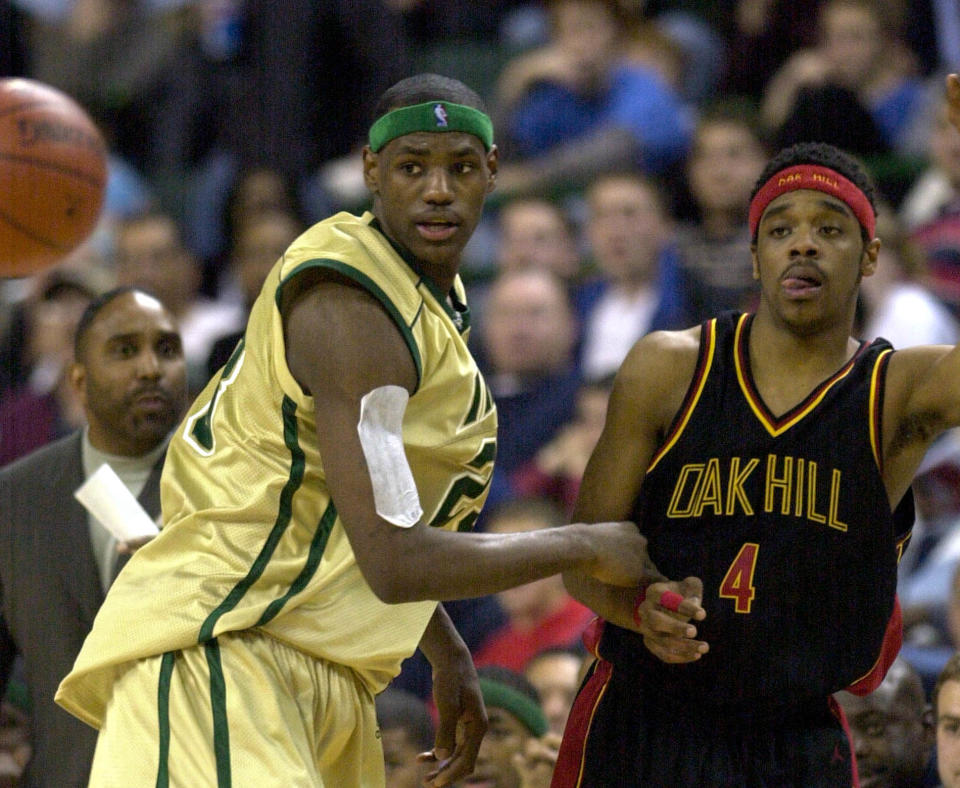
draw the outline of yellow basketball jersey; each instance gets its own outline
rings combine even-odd
[[[318,449],[312,398],[305,395],[287,368],[278,296],[284,284],[309,267],[331,268],[363,286],[379,300],[403,333],[418,371],[418,386],[408,402],[403,424],[404,446],[417,486],[426,524],[451,530],[471,528],[486,497],[496,448],[496,414],[491,395],[466,345],[468,311],[459,312],[405,261],[371,222],[374,216],[341,213],[312,227],[293,243],[273,269],[253,307],[244,338],[221,373],[202,391],[170,444],[162,481],[164,527],[160,535],[134,555],[113,585],[70,675],[62,683],[56,700],[67,709],[98,728],[113,680],[129,661],[197,645],[225,631],[257,628],[305,653],[351,667],[374,693],[383,688],[415,649],[436,604],[429,602],[384,605],[373,593],[360,572],[328,490]],[[465,303],[459,278],[453,293]]]

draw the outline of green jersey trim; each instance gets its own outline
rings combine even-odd
[[[290,598],[304,589],[317,570],[321,560],[331,532],[337,518],[337,510],[331,500],[319,522],[311,542],[307,560],[302,570],[291,584],[287,592],[270,603],[255,626],[263,626],[279,614],[283,607]]]
[[[283,533],[291,521],[293,496],[302,484],[305,466],[305,454],[299,443],[296,412],[297,406],[293,400],[285,396],[282,405],[282,416],[284,428],[284,439],[291,456],[290,470],[287,481],[281,491],[277,517],[264,545],[245,577],[236,584],[219,606],[210,613],[201,626],[198,637],[198,642],[202,643],[212,639],[217,620],[236,606],[250,588],[263,573],[272,556]]]
[[[204,646],[210,681],[210,695],[213,723],[214,748],[218,788],[231,788],[232,782],[230,759],[229,728],[226,707],[226,689],[218,642],[216,638],[206,642]]]
[[[169,714],[169,704],[171,684],[176,654],[171,651],[163,654],[159,673],[158,690],[158,767],[156,783],[156,788],[168,788],[169,784],[170,719]]]
[[[449,293],[453,306],[447,301],[446,296],[434,280],[425,274],[418,259],[398,244],[385,233],[378,219],[374,216],[370,222],[370,227],[378,231],[407,265],[420,277],[418,285],[423,284],[458,329],[459,334],[463,334],[471,325],[471,314],[468,305],[459,299],[453,287]]]
[[[428,290],[457,328],[458,332],[462,335],[471,325],[471,314],[468,306],[459,299],[453,287],[449,293],[450,299],[453,303],[448,302],[447,298],[433,280],[421,273],[420,283]]]
[[[322,258],[314,258],[298,265],[286,276],[278,289],[277,298],[279,303],[280,289],[295,276],[308,268],[325,268],[333,270],[361,286],[378,300],[399,328],[415,364],[418,390],[422,376],[422,360],[419,347],[411,329],[413,324],[408,325],[394,303],[374,280],[361,271],[341,261]]]

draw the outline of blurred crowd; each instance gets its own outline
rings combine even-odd
[[[859,156],[877,182],[882,204],[877,231],[883,242],[879,273],[863,282],[857,327],[863,339],[885,336],[896,346],[957,342],[960,331],[960,136],[946,120],[942,76],[960,68],[960,4],[952,0],[159,0],[0,0],[0,76],[26,76],[57,86],[83,103],[102,129],[110,150],[107,204],[94,236],[63,263],[34,277],[0,282],[0,466],[81,426],[85,415],[64,381],[76,324],[87,302],[116,284],[136,285],[155,293],[179,319],[191,391],[198,391],[229,357],[268,269],[302,229],[334,212],[366,208],[360,154],[376,96],[404,75],[429,70],[461,79],[482,93],[494,122],[502,162],[497,185],[462,265],[472,312],[471,343],[499,408],[497,467],[481,530],[526,530],[564,523],[576,498],[580,476],[601,430],[613,376],[632,344],[649,330],[685,328],[727,309],[750,310],[756,298],[747,224],[748,195],[766,161],[778,148],[804,139],[831,142]],[[960,437],[948,435],[930,451],[915,484],[917,522],[900,570],[907,643],[903,655],[919,674],[926,697],[960,639]],[[453,603],[449,609],[479,663],[524,674],[539,692],[550,731],[560,731],[584,658],[580,637],[591,617],[553,578],[493,597]],[[515,770],[516,780],[496,784],[536,787],[538,752],[497,764],[482,752],[477,771]],[[426,662],[415,655],[406,665],[394,688],[425,704],[431,680]]]

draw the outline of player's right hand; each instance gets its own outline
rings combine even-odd
[[[628,587],[638,587],[653,579],[662,577],[656,570],[649,557],[646,537],[642,535],[634,523],[625,521],[590,524],[588,533],[596,549],[597,555],[588,573],[597,580],[610,585]]]
[[[701,605],[703,593],[702,581],[695,577],[689,577],[680,582],[670,581],[656,582],[647,587],[645,599],[638,605],[634,619],[648,649],[655,656],[665,663],[684,663],[697,660],[710,649],[706,641],[696,640],[697,630],[692,622],[703,620],[707,614]],[[678,605],[663,606],[665,592],[677,593],[683,598]]]

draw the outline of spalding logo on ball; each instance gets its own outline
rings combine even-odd
[[[18,78],[0,79],[0,276],[15,277],[26,276],[61,260],[89,237],[98,221],[104,200],[107,178],[107,149],[98,128],[80,105],[61,91],[34,80]]]

